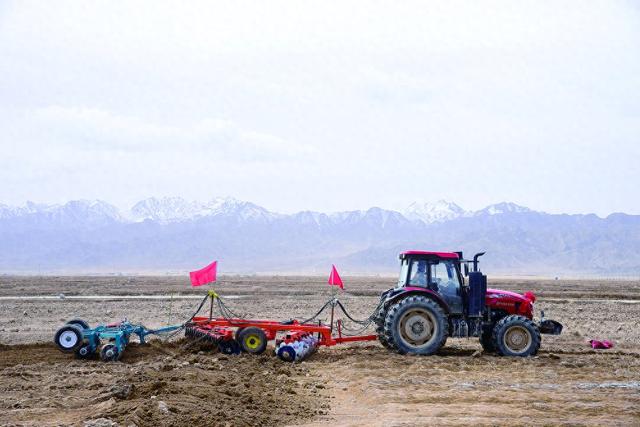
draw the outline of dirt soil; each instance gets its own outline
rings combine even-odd
[[[518,291],[533,290],[539,298],[535,307],[566,326],[560,337],[545,336],[538,356],[530,358],[505,358],[483,353],[476,339],[450,339],[439,355],[428,357],[402,356],[389,352],[376,342],[323,348],[301,364],[287,364],[276,359],[269,350],[263,356],[226,356],[180,339],[143,346],[129,344],[120,362],[104,363],[98,360],[78,360],[57,350],[51,342],[56,329],[67,320],[80,317],[95,325],[125,318],[153,327],[182,322],[191,316],[205,290],[190,288],[183,277],[1,277],[0,285],[0,425],[250,425],[516,425],[640,425],[640,282],[490,280],[490,286]],[[332,294],[323,277],[226,277],[215,287],[233,309],[247,316],[284,320],[292,317],[305,318],[313,314]],[[354,317],[366,318],[376,305],[379,293],[393,284],[393,279],[377,278],[346,278],[346,291],[339,296]],[[613,350],[592,350],[585,342],[591,338],[606,338],[616,342]]]
[[[183,342],[160,345],[156,343],[144,346],[130,343],[119,363],[106,363],[96,360],[76,360],[58,351],[52,343],[5,346],[0,350],[1,385],[0,420],[3,425],[120,425],[154,426],[177,425],[278,425],[327,413],[327,398],[319,394],[318,378],[308,378],[301,364],[282,364],[269,355],[249,357],[245,355],[232,357],[192,348],[185,348],[187,343]]]

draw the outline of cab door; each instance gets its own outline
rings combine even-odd
[[[449,306],[451,314],[463,314],[463,305],[462,290],[460,280],[456,266],[452,260],[441,260],[439,261],[430,263],[429,276],[429,287],[437,291]]]

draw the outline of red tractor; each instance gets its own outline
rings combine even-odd
[[[437,352],[445,343],[448,337],[478,337],[484,350],[506,356],[529,356],[537,354],[541,340],[541,333],[557,335],[562,332],[562,324],[552,320],[544,320],[544,311],[539,322],[533,320],[535,297],[532,292],[519,293],[487,288],[487,278],[478,269],[478,258],[485,253],[477,253],[472,260],[464,260],[462,252],[440,252],[408,251],[400,254],[401,270],[397,286],[383,293],[375,319],[379,341],[386,347],[402,354],[409,353],[427,355]],[[469,263],[474,267],[470,272]]]

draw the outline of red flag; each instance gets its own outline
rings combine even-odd
[[[336,265],[332,265],[332,270],[329,277],[328,283],[332,286],[338,286],[342,289],[344,289],[343,283],[341,278],[335,266]]]
[[[201,269],[196,271],[190,272],[191,283],[193,287],[204,285],[208,283],[216,282],[217,270],[217,261],[215,261],[207,266]]]

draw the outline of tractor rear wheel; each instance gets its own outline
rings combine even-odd
[[[410,353],[424,355],[431,355],[438,351],[445,343],[448,336],[448,324],[447,317],[438,303],[426,297],[413,295],[403,299],[389,307],[385,318],[384,331],[387,342],[400,354]]]
[[[538,327],[529,319],[523,316],[517,315],[509,315],[498,321],[493,329],[492,340],[498,354],[505,356],[516,356],[525,357],[537,354],[541,341],[541,337]]]

